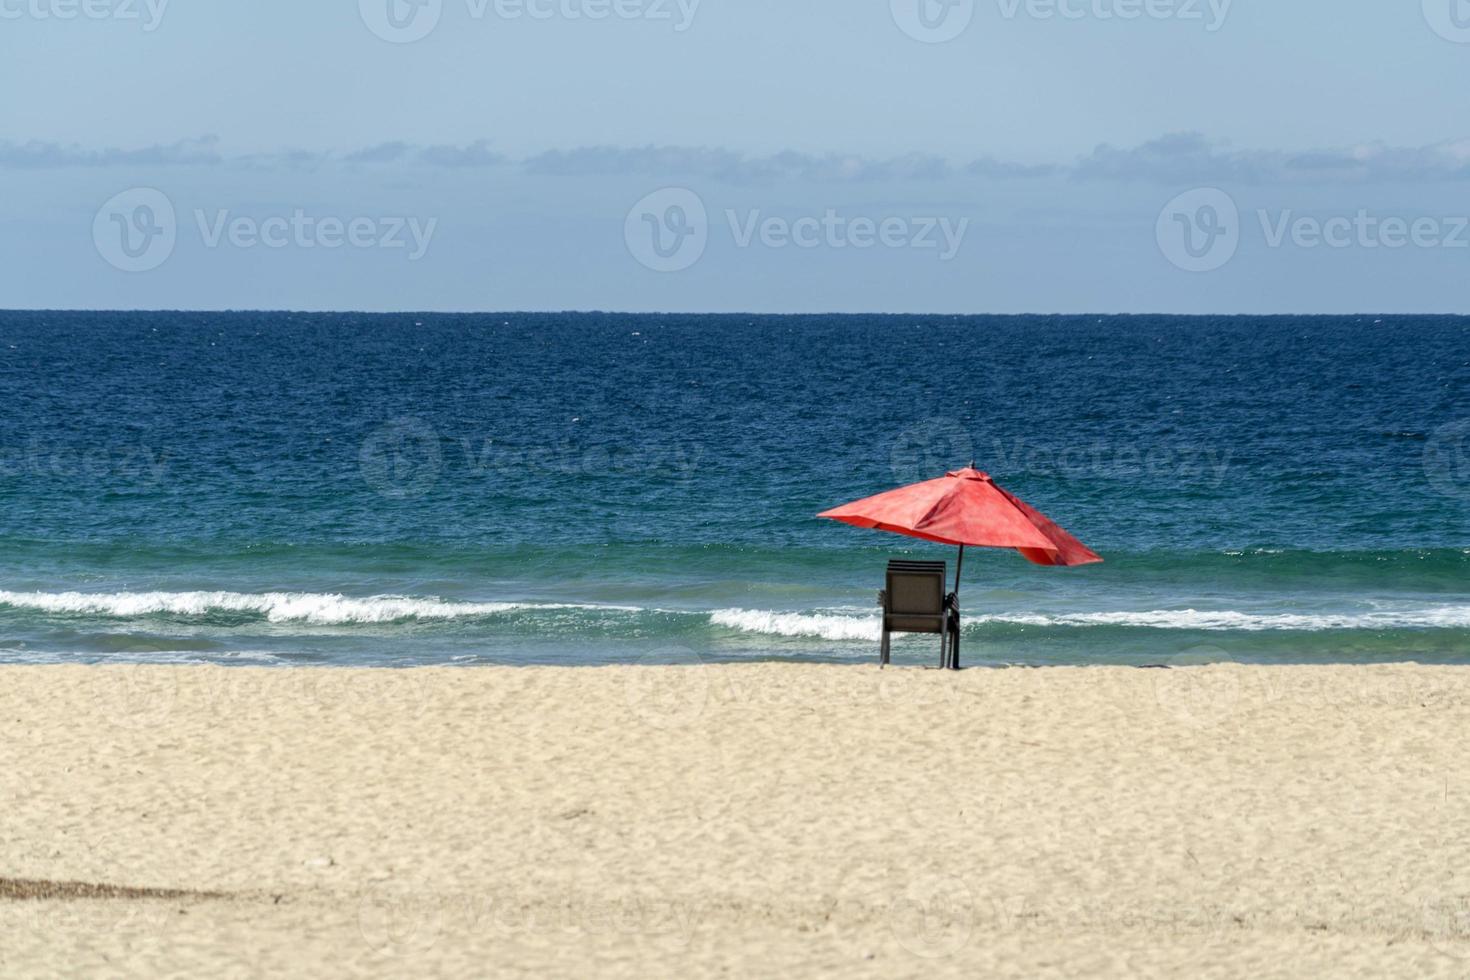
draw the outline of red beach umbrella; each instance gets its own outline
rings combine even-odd
[[[959,562],[962,567],[964,546],[1014,548],[1034,564],[1072,567],[1104,560],[1044,515],[995,484],[990,476],[972,466],[948,473],[943,477],[913,484],[833,508],[817,515],[863,528],[873,528],[960,547]],[[959,586],[959,571],[957,567],[955,592]]]

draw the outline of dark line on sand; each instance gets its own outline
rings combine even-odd
[[[97,899],[216,899],[228,897],[226,893],[185,889],[150,888],[86,882],[18,879],[0,877],[0,900],[74,900]]]

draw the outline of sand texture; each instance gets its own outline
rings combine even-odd
[[[66,666],[0,668],[0,976],[33,976],[882,976],[1470,976],[1470,669],[1408,666],[978,669],[962,672],[755,663],[748,666],[388,670]]]

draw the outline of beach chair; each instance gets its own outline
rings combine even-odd
[[[959,621],[956,597],[945,592],[947,577],[946,563],[941,561],[890,560],[887,567],[885,589],[879,592],[878,603],[883,611],[880,651],[880,667],[890,663],[890,635],[896,632],[939,634],[940,638],[940,668],[958,667]]]

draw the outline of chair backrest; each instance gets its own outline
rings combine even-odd
[[[888,613],[895,615],[940,615],[944,609],[944,594],[947,573],[946,562],[893,560],[888,563],[887,576]]]

